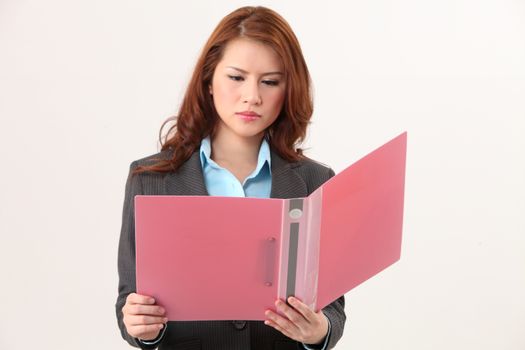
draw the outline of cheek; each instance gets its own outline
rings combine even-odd
[[[285,91],[283,90],[279,90],[275,91],[272,91],[267,97],[267,101],[271,101],[271,105],[276,109],[280,110],[284,101],[285,97]]]
[[[237,98],[238,94],[237,89],[229,82],[221,82],[213,85],[213,91],[216,100],[220,100],[222,102],[234,101]]]

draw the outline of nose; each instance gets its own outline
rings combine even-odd
[[[243,93],[243,99],[242,97],[243,102],[256,105],[262,103],[261,98],[259,90],[258,82],[254,82],[250,83],[246,83],[245,86]]]

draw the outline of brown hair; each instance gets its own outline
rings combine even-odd
[[[282,61],[285,74],[286,87],[285,98],[282,109],[277,119],[266,131],[265,136],[271,147],[283,158],[289,161],[296,161],[304,158],[302,149],[295,146],[304,140],[313,110],[310,75],[298,41],[289,24],[278,14],[272,10],[261,6],[255,7],[248,6],[237,9],[222,19],[211,35],[204,47],[197,62],[177,116],[167,119],[160,128],[159,139],[162,145],[161,151],[171,150],[169,159],[155,159],[159,162],[149,166],[138,166],[133,174],[147,171],[162,172],[175,171],[185,162],[200,145],[201,140],[214,132],[218,117],[208,87],[212,80],[215,68],[221,59],[225,48],[229,41],[240,37],[255,40],[273,48]],[[164,127],[169,121],[177,121],[168,130],[163,144],[161,135]]]

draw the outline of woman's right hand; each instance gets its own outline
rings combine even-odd
[[[123,317],[123,321],[129,334],[134,337],[143,340],[152,340],[157,337],[167,321],[164,308],[155,304],[154,298],[145,295],[141,295],[134,293],[130,293],[126,299],[126,304],[122,307]]]

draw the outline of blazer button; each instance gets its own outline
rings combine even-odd
[[[246,326],[246,321],[232,321],[232,322],[234,326],[237,330],[241,330],[245,328]]]

